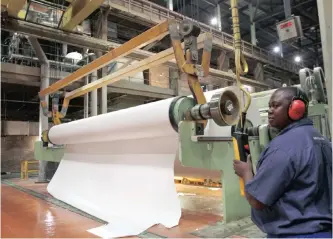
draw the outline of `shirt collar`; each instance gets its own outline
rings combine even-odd
[[[292,129],[295,128],[306,125],[313,125],[313,121],[311,119],[307,118],[303,118],[303,119],[296,121],[292,123],[282,130],[280,131],[279,135],[283,134]]]

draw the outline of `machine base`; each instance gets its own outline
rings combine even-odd
[[[250,207],[246,199],[240,195],[240,190],[239,177],[234,173],[233,166],[234,153],[232,140],[231,137],[205,137],[197,137],[195,134],[195,122],[183,121],[179,125],[180,140],[179,153],[179,158],[183,166],[198,168],[202,168],[221,171],[222,192],[223,216],[224,222],[228,223],[245,217],[250,216]]]
[[[59,162],[60,162],[64,155],[64,148],[62,147],[44,147],[42,141],[37,141],[35,142],[34,153],[35,159],[40,161]]]

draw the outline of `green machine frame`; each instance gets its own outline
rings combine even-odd
[[[36,160],[43,161],[56,162],[60,162],[64,155],[64,147],[62,146],[49,146],[45,147],[43,141],[36,141],[34,145],[34,155]]]
[[[179,125],[179,158],[183,166],[198,168],[203,168],[213,170],[220,170],[221,173],[223,208],[223,219],[225,223],[237,220],[246,217],[250,215],[250,207],[247,201],[240,193],[239,177],[234,172],[233,167],[234,151],[231,137],[216,137],[196,136],[196,126],[195,122],[187,121],[182,121]]]

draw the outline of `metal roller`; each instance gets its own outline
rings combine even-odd
[[[234,125],[238,118],[240,110],[240,103],[238,98],[235,92],[235,87],[226,87],[222,91],[217,93],[213,95],[211,99],[208,103],[201,105],[196,105],[190,110],[190,114],[193,119],[197,121],[202,120],[209,119],[213,119],[216,124],[220,126]]]
[[[240,101],[236,94],[236,88],[234,87],[226,87],[221,93],[217,94],[214,95],[209,103],[211,116],[215,123],[220,126],[232,125],[236,124],[237,121],[239,116],[240,108]]]
[[[236,94],[236,87],[226,87],[220,92],[214,94],[209,102],[205,104],[195,104],[195,100],[193,98],[185,97],[178,97],[174,99],[170,106],[169,110],[169,114],[170,122],[175,130],[178,132],[178,125],[180,121],[186,120],[199,121],[211,119],[219,126],[230,126],[236,124],[239,116],[240,108],[240,102]]]

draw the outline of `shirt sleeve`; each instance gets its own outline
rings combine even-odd
[[[246,184],[245,187],[246,192],[259,201],[265,205],[270,206],[274,204],[283,194],[288,186],[291,182],[295,174],[293,163],[290,156],[289,156],[284,152],[278,149],[269,149],[260,161],[263,163],[258,167],[257,172],[251,181]]]

